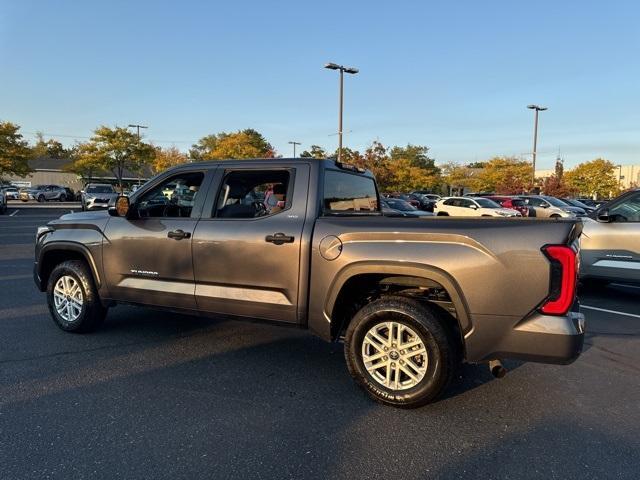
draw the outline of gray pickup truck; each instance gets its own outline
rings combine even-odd
[[[67,214],[37,230],[34,276],[38,288],[45,293],[54,323],[67,332],[93,331],[104,319],[108,308],[118,302],[204,315],[259,319],[306,328],[327,341],[342,341],[350,375],[377,401],[395,406],[414,407],[433,401],[446,388],[461,362],[489,362],[495,373],[503,372],[499,359],[512,358],[551,363],[569,363],[576,359],[583,346],[584,322],[575,296],[581,223],[574,220],[483,219],[387,217],[381,214],[379,193],[371,173],[329,160],[278,159],[195,163],[173,168],[155,177],[129,197],[119,197],[108,211]]]

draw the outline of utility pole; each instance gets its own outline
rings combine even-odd
[[[294,141],[290,141],[287,143],[293,145],[293,158],[296,158],[296,147],[298,144],[298,146],[302,144],[299,142]]]
[[[341,157],[343,141],[343,80],[345,72],[351,74],[356,74],[360,71],[358,69],[351,67],[347,67],[333,63],[325,63],[325,68],[333,70],[339,70],[340,73],[339,78],[339,114],[338,135],[339,139],[338,152],[338,162],[341,162]]]
[[[146,129],[149,127],[147,126],[136,124],[129,124],[128,127],[131,128],[136,128],[137,130],[137,137],[139,141],[141,138],[140,134],[140,130],[141,128]]]
[[[536,169],[537,147],[538,121],[538,116],[539,112],[547,110],[547,107],[543,107],[533,104],[526,107],[535,111],[534,124],[533,149],[532,156],[533,162],[532,160],[533,168],[532,178],[533,180],[532,184],[535,188],[535,173]]]

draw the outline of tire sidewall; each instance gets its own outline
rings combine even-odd
[[[443,368],[447,362],[440,344],[448,340],[444,329],[427,309],[406,304],[406,308],[391,308],[381,303],[378,309],[375,302],[359,311],[352,321],[345,340],[345,352],[350,372],[356,381],[372,396],[378,401],[395,406],[414,407],[426,404],[437,397],[447,385],[448,377]],[[426,348],[428,361],[427,370],[424,377],[418,385],[407,389],[394,391],[385,387],[376,381],[365,368],[362,356],[362,346],[365,335],[374,325],[393,320],[410,328],[419,336]]]
[[[82,330],[86,322],[89,308],[89,303],[91,298],[88,292],[89,285],[87,283],[88,280],[82,272],[72,266],[68,262],[60,265],[54,269],[49,278],[47,289],[47,296],[48,306],[52,317],[55,323],[63,330],[72,332]],[[60,316],[55,307],[53,291],[58,280],[65,275],[71,276],[77,282],[81,289],[83,297],[83,303],[81,312],[77,319],[72,322],[68,322]]]

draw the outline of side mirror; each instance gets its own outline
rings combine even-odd
[[[473,204],[468,207],[474,210],[477,210],[478,208],[478,206],[474,204]]]
[[[541,204],[541,207],[547,209],[545,208],[549,208],[549,204],[548,204],[544,203],[546,204]]]
[[[603,209],[597,213],[597,221],[603,223],[608,223],[612,220],[609,214],[609,210],[605,208],[606,209]]]
[[[126,217],[129,211],[130,207],[130,201],[128,197],[122,195],[118,196],[113,206],[109,206],[108,213],[112,216],[117,216]]]

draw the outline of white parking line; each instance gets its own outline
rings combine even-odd
[[[16,215],[19,211],[20,210],[15,210],[9,215],[12,217]]]
[[[630,313],[612,310],[595,307],[585,305],[581,305],[580,308],[582,308],[609,313],[620,315],[628,316],[636,318],[640,318],[640,315],[636,314],[632,314]]]

